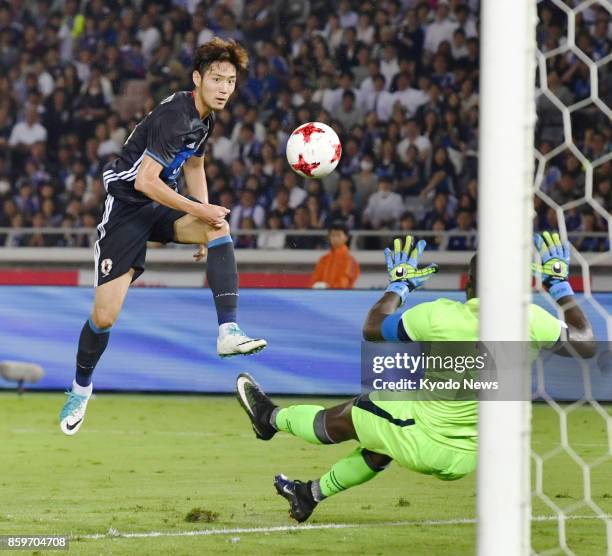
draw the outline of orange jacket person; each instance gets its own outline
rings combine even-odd
[[[311,287],[320,288],[352,289],[360,273],[359,265],[353,256],[351,255],[347,244],[349,239],[347,226],[341,221],[337,221],[332,223],[329,230],[329,242],[331,246],[331,250],[320,258],[310,280]]]

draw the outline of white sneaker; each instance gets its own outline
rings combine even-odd
[[[79,430],[83,422],[88,402],[91,396],[91,391],[89,395],[84,395],[78,394],[73,391],[65,391],[68,398],[63,407],[60,414],[60,427],[63,433],[67,435],[75,435]]]
[[[260,339],[254,339],[247,336],[234,322],[227,325],[223,325],[222,329],[217,340],[217,352],[220,357],[228,357],[236,355],[247,355],[259,352],[267,346],[266,340]]]

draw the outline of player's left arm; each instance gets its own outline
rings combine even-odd
[[[204,157],[192,156],[186,160],[183,169],[187,191],[190,196],[200,201],[204,204],[208,204],[208,191],[206,177],[204,167]],[[196,262],[199,262],[205,258],[207,253],[207,244],[201,244],[193,257]]]
[[[208,191],[206,177],[204,167],[204,157],[192,156],[186,160],[183,169],[187,190],[188,194],[205,204],[208,204]]]
[[[405,302],[409,293],[421,287],[439,269],[435,263],[422,268],[418,268],[418,260],[426,247],[426,243],[423,239],[415,243],[413,236],[406,236],[404,246],[399,238],[394,240],[394,250],[385,249],[385,254],[390,283],[381,299],[370,309],[363,327],[364,340],[375,341],[388,339],[395,334],[402,315],[394,314]],[[391,334],[387,333],[390,327],[395,327]]]

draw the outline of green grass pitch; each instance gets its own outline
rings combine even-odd
[[[287,503],[273,491],[272,476],[280,471],[293,478],[310,479],[322,475],[331,463],[352,449],[352,445],[312,446],[282,433],[269,442],[255,441],[246,417],[232,397],[117,395],[100,394],[90,402],[86,422],[77,437],[66,437],[60,433],[56,418],[64,399],[60,394],[6,393],[0,394],[0,534],[69,534],[71,554],[112,555],[157,554],[373,554],[450,555],[473,554],[475,550],[476,475],[449,484],[392,466],[373,481],[323,502],[308,523],[315,527],[293,526],[287,515]],[[533,448],[540,454],[551,453],[544,465],[544,490],[554,503],[576,518],[567,521],[568,544],[575,554],[598,555],[607,553],[605,527],[583,503],[583,470],[565,452],[552,452],[559,444],[558,416],[549,406],[534,405]],[[604,419],[585,406],[570,413],[568,424],[569,439],[578,456],[589,462],[602,461],[591,470],[592,500],[607,513],[612,514],[612,458],[603,458],[609,449]],[[557,522],[544,520],[533,522],[533,549],[540,551],[557,547]],[[534,498],[533,513],[538,516],[553,516],[553,512]],[[334,399],[301,402],[334,405]],[[189,522],[188,514],[201,519]],[[119,535],[142,533],[134,538]],[[276,400],[299,404],[300,400]]]

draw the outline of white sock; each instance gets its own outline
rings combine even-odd
[[[83,395],[88,397],[91,396],[93,388],[93,384],[91,382],[89,386],[82,386],[78,384],[77,384],[75,380],[73,380],[72,392],[83,396]]]
[[[237,323],[233,322],[229,322],[219,325],[219,336],[223,336],[232,328],[237,327]]]

